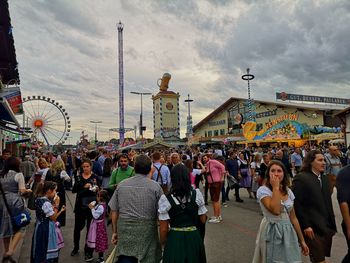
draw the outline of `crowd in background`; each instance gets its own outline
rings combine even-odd
[[[136,150],[110,151],[104,149],[91,151],[83,150],[70,150],[60,153],[34,151],[26,153],[20,160],[5,149],[0,160],[0,181],[4,195],[0,196],[0,236],[4,241],[5,247],[3,262],[14,262],[13,255],[25,231],[25,226],[15,228],[11,219],[17,212],[28,208],[36,212],[36,220],[31,253],[32,262],[58,262],[59,250],[65,245],[60,228],[67,224],[66,219],[67,191],[72,191],[76,196],[75,204],[70,204],[75,214],[72,255],[79,253],[80,233],[86,226],[87,232],[84,252],[86,262],[92,261],[94,251],[98,256],[98,262],[104,262],[109,243],[106,227],[107,217],[112,222],[112,243],[117,245],[115,250],[119,262],[159,262],[162,257],[164,262],[206,262],[204,243],[206,221],[217,225],[223,221],[221,210],[229,205],[232,190],[235,201],[241,203],[240,189],[245,188],[250,199],[258,199],[264,216],[257,239],[253,262],[275,262],[269,260],[292,260],[298,262],[301,254],[310,255],[312,262],[323,262],[330,254],[332,237],[336,231],[333,208],[330,199],[335,186],[344,220],[342,226],[349,248],[350,228],[349,206],[350,202],[349,168],[350,150],[343,145],[290,147],[286,145],[275,147],[244,147],[222,146],[207,148],[194,147],[181,149],[140,151]],[[213,216],[207,220],[207,205],[213,206]],[[285,232],[282,244],[275,233]],[[6,210],[5,200],[10,206],[10,213]],[[349,253],[342,262],[349,262]],[[142,248],[144,241],[151,245]],[[44,238],[48,243],[39,242]],[[157,221],[159,225],[159,238]]]

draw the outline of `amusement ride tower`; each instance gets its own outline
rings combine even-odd
[[[118,33],[118,52],[119,72],[119,136],[120,140],[119,141],[120,144],[123,144],[124,140],[125,129],[124,126],[124,84],[123,63],[123,29],[124,25],[123,25],[120,20],[117,25]]]

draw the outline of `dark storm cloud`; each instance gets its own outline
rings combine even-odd
[[[289,9],[281,2],[266,2],[261,4],[257,3],[251,7],[248,11],[240,16],[236,24],[231,26],[232,34],[226,41],[225,45],[221,46],[214,42],[197,41],[198,51],[202,57],[216,62],[221,72],[227,76],[234,83],[239,84],[238,76],[248,67],[252,67],[256,78],[256,83],[263,81],[268,82],[277,75],[288,80],[290,86],[285,88],[292,90],[297,87],[339,84],[349,85],[348,79],[350,68],[350,53],[346,51],[350,45],[350,29],[345,22],[350,20],[348,5],[345,1],[332,2],[319,5],[312,1],[300,1]],[[229,82],[223,83],[224,77],[219,81],[218,86],[230,86]],[[229,74],[237,79],[230,78]],[[328,93],[326,88],[323,93]]]

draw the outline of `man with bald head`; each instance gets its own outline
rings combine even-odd
[[[333,193],[333,189],[336,184],[336,178],[339,172],[342,167],[342,164],[339,155],[341,154],[340,153],[337,146],[333,145],[330,145],[328,149],[328,153],[325,154],[326,167],[325,174],[327,175],[329,182],[331,193]]]

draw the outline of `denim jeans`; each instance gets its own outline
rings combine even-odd
[[[226,194],[225,187],[224,183],[223,183],[221,191],[222,197],[222,203],[225,203],[228,196]]]

